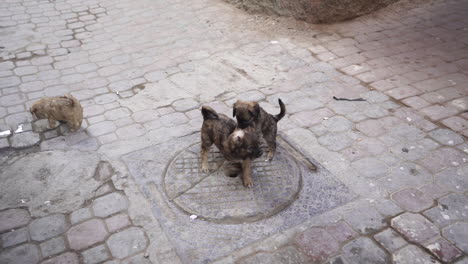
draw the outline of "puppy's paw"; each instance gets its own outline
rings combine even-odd
[[[248,179],[250,180],[245,180],[244,183],[244,187],[251,188],[253,187],[253,183],[252,180]]]
[[[272,151],[268,152],[267,156],[265,160],[267,162],[273,161],[272,160],[274,156],[274,152],[270,152]]]
[[[209,173],[209,168],[207,164],[203,164],[201,168],[201,172],[204,173]]]

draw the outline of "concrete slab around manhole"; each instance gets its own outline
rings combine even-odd
[[[253,168],[254,189],[243,188],[241,177],[231,178],[224,175],[222,168],[224,161],[214,146],[210,154],[210,162],[211,170],[209,174],[201,173],[199,169],[199,134],[180,138],[175,142],[169,142],[134,152],[124,156],[123,160],[147,197],[152,201],[154,213],[182,259],[186,263],[205,263],[219,258],[259,240],[297,225],[314,216],[332,209],[349,201],[356,197],[346,186],[318,164],[314,163],[319,168],[315,171],[309,169],[314,166],[302,155],[284,141],[278,138],[278,151],[272,162],[265,162],[260,159],[255,161]],[[199,216],[196,220],[189,219],[192,214]]]
[[[165,176],[165,188],[168,198],[188,214],[196,215],[203,219],[219,223],[239,223],[256,221],[275,214],[281,211],[297,198],[301,185],[301,177],[298,165],[291,157],[283,152],[278,152],[274,162],[268,162],[262,157],[254,161],[252,165],[254,188],[245,188],[240,181],[240,177],[235,178],[227,177],[224,173],[224,166],[233,166],[225,161],[221,154],[215,149],[211,151],[209,161],[211,172],[207,174],[200,171],[200,144],[195,144],[176,156],[169,166]]]

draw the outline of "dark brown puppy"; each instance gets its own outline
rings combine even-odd
[[[241,129],[237,127],[236,122],[223,114],[219,114],[214,110],[207,106],[202,106],[202,114],[204,119],[201,131],[201,170],[206,173],[209,172],[208,159],[208,154],[210,148],[214,143],[226,160],[237,163],[242,162],[242,174],[243,182],[245,187],[252,187],[251,170],[251,160],[260,157],[263,153],[260,147],[260,142],[258,137],[253,128]],[[236,176],[237,173],[233,170],[225,172],[231,176]]]
[[[272,115],[263,110],[257,102],[249,101],[242,101],[238,100],[233,107],[233,116],[236,117],[238,125],[240,128],[244,129],[248,127],[254,127],[257,133],[262,134],[268,146],[269,150],[267,157],[267,160],[271,160],[275,154],[276,148],[277,122],[283,118],[286,112],[286,108],[281,99],[278,99],[279,104],[281,109],[279,115]]]
[[[50,128],[54,128],[58,126],[57,121],[66,121],[71,131],[76,131],[81,126],[83,118],[83,110],[78,100],[70,94],[65,94],[67,95],[62,96],[43,98],[35,102],[30,109],[31,114],[38,119],[48,119]]]

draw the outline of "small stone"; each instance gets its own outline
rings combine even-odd
[[[440,263],[433,257],[426,253],[422,250],[416,246],[412,245],[408,245],[393,254],[393,263],[396,264],[436,264]]]
[[[348,211],[343,214],[344,220],[352,226],[356,230],[362,234],[367,234],[372,233],[386,226],[385,222],[383,218],[374,208],[370,207],[359,207]]]
[[[188,99],[182,99],[175,102],[172,105],[176,111],[181,112],[183,112],[197,108],[199,105],[200,104],[196,101],[190,98],[186,98]]]
[[[335,254],[339,251],[339,244],[329,233],[322,229],[318,228],[311,228],[298,235],[295,240],[301,250],[314,262],[321,262],[327,259]]]
[[[391,253],[395,252],[398,249],[408,244],[407,243],[400,235],[399,235],[394,231],[391,229],[385,229],[385,230],[375,235],[374,238],[386,249]]]
[[[70,219],[72,225],[73,223],[73,225],[84,220],[90,219],[92,216],[89,208],[85,207],[87,208],[82,208],[77,210],[72,213],[71,212]]]
[[[107,234],[103,221],[96,219],[92,219],[72,227],[67,233],[67,238],[71,249],[80,250],[95,244],[101,242],[106,238]]]
[[[50,259],[43,262],[40,264],[80,264],[79,259],[77,254],[72,252],[68,252],[66,253],[65,253]]]
[[[425,246],[430,252],[444,262],[450,262],[459,257],[462,253],[459,249],[455,247],[446,240],[442,238],[438,238],[438,239],[430,243],[427,243]]]
[[[466,239],[468,236],[468,223],[464,222],[458,222],[454,224],[443,229],[442,232],[443,236],[454,244],[466,254],[468,253],[468,240]]]
[[[115,192],[105,196],[97,198],[93,203],[92,207],[95,216],[100,217],[106,217],[113,214],[128,209],[128,200],[120,193]]]
[[[124,258],[137,252],[144,250],[146,247],[148,242],[146,238],[142,229],[135,227],[131,227],[129,228],[114,234],[110,236],[108,240],[107,239],[107,244],[111,252],[112,256],[119,258]]]
[[[39,143],[40,139],[39,134],[29,131],[30,132],[26,132],[17,134],[13,134],[13,135],[10,140],[11,140],[11,146],[15,148],[23,148],[32,146]]]
[[[390,263],[390,257],[370,239],[365,237],[360,237],[356,239],[349,242],[344,246],[342,250],[343,252],[343,256],[351,262],[349,263],[374,263],[372,264],[382,263],[383,264]]]
[[[46,241],[40,244],[41,251],[43,257],[47,257],[65,251],[66,249],[65,241],[63,237],[57,237]]]
[[[22,229],[15,230],[2,235],[1,238],[2,243],[1,243],[4,248],[22,243],[28,240],[28,232],[26,228],[22,228]]]
[[[0,232],[1,232],[17,228],[26,225],[30,220],[31,219],[29,214],[27,210],[21,209],[7,209],[9,210],[1,211],[0,214]]]
[[[105,220],[106,223],[109,231],[111,233],[129,225],[130,225],[130,222],[127,215],[123,214],[119,214],[111,217]]]
[[[402,151],[406,153],[408,153],[410,151],[406,148],[402,148]]]
[[[56,214],[33,220],[29,226],[30,234],[32,240],[39,241],[43,241],[49,238],[51,238],[64,233],[68,229],[70,225],[66,220],[64,215],[60,214]]]
[[[33,244],[24,244],[19,246],[1,251],[0,254],[0,263],[5,263],[5,264],[9,263],[28,264],[35,264],[39,262],[41,258],[40,259],[40,254],[37,246]]]
[[[468,199],[465,195],[453,193],[441,198],[438,202],[438,206],[430,209],[424,212],[424,215],[440,227],[443,227],[457,221],[462,221],[467,219],[468,211]]]
[[[47,119],[38,119],[40,120],[35,120],[32,124],[32,128],[34,132],[38,133],[42,133],[48,130],[50,130],[49,125],[49,123]]]
[[[333,225],[326,227],[326,231],[332,236],[340,243],[347,241],[358,236],[358,233],[351,229],[351,227],[343,221],[341,221]]]
[[[401,234],[409,241],[421,244],[438,235],[439,233],[438,228],[423,216],[419,214],[416,214],[407,212],[396,217],[391,220],[391,226]]]
[[[105,245],[102,244],[95,247],[89,249],[82,252],[83,260],[85,264],[93,264],[100,263],[106,260],[110,257]]]
[[[299,264],[307,263],[307,259],[306,256],[296,249],[295,247],[291,246],[287,246],[276,251],[273,255],[274,259],[280,263]]]
[[[429,135],[435,140],[444,145],[454,146],[464,142],[463,138],[461,136],[449,129],[437,129],[430,132],[429,131]]]
[[[406,188],[391,195],[392,199],[402,208],[407,211],[415,212],[419,212],[432,206],[434,201],[429,197],[419,190],[414,188]]]

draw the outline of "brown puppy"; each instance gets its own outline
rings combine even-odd
[[[226,160],[238,163],[242,160],[242,174],[243,182],[245,187],[252,187],[251,170],[251,160],[260,157],[263,153],[260,147],[260,142],[253,128],[241,129],[237,127],[236,122],[223,114],[219,114],[214,110],[207,106],[202,106],[202,114],[204,119],[201,131],[201,170],[206,173],[209,172],[208,159],[208,154],[210,148],[214,143]],[[231,170],[225,172],[230,176],[236,176],[238,171]]]
[[[30,109],[31,114],[38,119],[48,119],[50,128],[54,128],[58,126],[57,121],[66,121],[71,131],[76,131],[81,125],[83,118],[83,110],[78,100],[70,94],[65,94],[67,95],[62,96],[43,98],[35,102]]]
[[[236,117],[238,125],[240,128],[244,129],[248,127],[254,127],[257,133],[261,133],[267,144],[269,149],[267,160],[271,160],[273,158],[276,148],[277,122],[283,118],[286,112],[286,108],[281,99],[278,99],[281,111],[278,115],[272,115],[268,113],[260,107],[258,103],[250,101],[246,102],[238,100],[233,107],[233,116]]]

